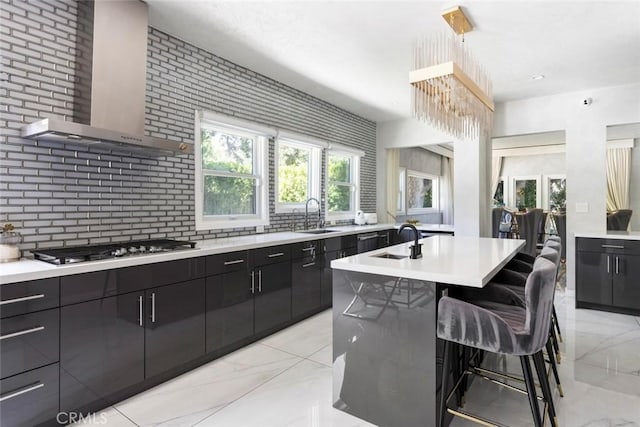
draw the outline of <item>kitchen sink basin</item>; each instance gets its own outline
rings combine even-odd
[[[323,234],[328,233],[335,232],[338,230],[324,229],[315,229],[311,230],[306,230],[298,231],[299,233],[312,234]]]
[[[383,254],[374,255],[370,256],[373,257],[389,259],[393,259],[397,260],[406,258],[409,256],[402,255],[398,255],[387,253],[381,253]]]

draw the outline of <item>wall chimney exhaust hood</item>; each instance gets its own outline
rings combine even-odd
[[[76,83],[85,76],[88,83],[90,74],[91,87],[81,99],[76,93],[74,122],[55,118],[47,118],[22,127],[21,136],[30,139],[79,144],[101,144],[132,152],[139,152],[150,154],[193,153],[193,144],[145,136],[144,129],[148,21],[147,4],[140,1],[97,0],[79,2],[79,31],[82,26],[87,33],[85,38],[78,37],[78,53],[92,54],[92,61],[86,64],[81,74],[77,69]],[[83,58],[77,56],[77,67],[83,65]],[[75,91],[81,94],[82,86]]]

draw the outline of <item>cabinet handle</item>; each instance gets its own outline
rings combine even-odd
[[[262,290],[262,272],[260,269],[258,272],[258,290],[261,294]]]
[[[151,296],[151,322],[154,323],[155,323],[155,293],[152,293]]]
[[[611,256],[607,255],[607,273],[610,273],[610,257]]]
[[[139,296],[138,298],[139,310],[139,326],[143,326],[143,296]]]
[[[11,338],[28,334],[40,331],[45,329],[45,327],[43,326],[38,326],[33,328],[32,328],[0,336],[0,340],[8,339]]]
[[[308,251],[314,251],[315,249],[315,247],[314,246],[310,246],[312,247],[304,248],[302,250],[303,252]]]
[[[310,267],[315,265],[315,262],[312,262],[304,264],[303,263],[302,268],[305,268]]]
[[[603,248],[608,248],[619,249],[623,249],[626,247],[623,245],[616,245],[604,244],[600,246]]]
[[[619,258],[620,257],[616,256],[615,267],[615,274],[618,275],[619,273]]]
[[[29,296],[16,298],[7,300],[0,301],[0,305],[11,304],[21,302],[38,299],[46,297],[45,296],[45,294],[36,294],[38,295],[33,295]]]
[[[225,266],[239,264],[244,262],[244,259],[239,259],[237,260],[223,262]]]
[[[271,258],[279,257],[284,255],[283,251],[278,253],[268,254],[268,257]]]
[[[0,402],[2,402],[32,391],[34,391],[40,388],[44,387],[44,383],[42,383],[38,381],[38,382],[29,385],[15,391],[10,392],[2,396],[0,396]]]
[[[255,292],[255,273],[253,270],[251,273],[251,289],[250,289],[252,294],[256,293]]]

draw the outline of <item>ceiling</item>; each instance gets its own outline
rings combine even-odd
[[[493,81],[494,99],[498,102],[593,88],[638,83],[640,79],[640,1],[466,1],[458,3],[429,1],[298,0],[294,1],[194,0],[146,0],[149,6],[151,25],[238,64],[374,121],[386,121],[410,116],[410,87],[408,83],[412,44],[418,38],[451,31],[440,15],[441,11],[458,4],[462,5],[476,29],[465,36],[465,44],[486,68]],[[546,76],[541,80],[531,80],[538,73]]]

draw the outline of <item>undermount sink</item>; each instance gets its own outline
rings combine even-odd
[[[326,229],[314,229],[310,230],[306,230],[296,231],[300,233],[311,234],[323,234],[328,233],[335,232],[338,230]]]
[[[383,254],[374,255],[370,256],[372,257],[389,259],[393,259],[397,260],[406,258],[409,256],[402,255],[398,255],[387,253],[381,253]]]

